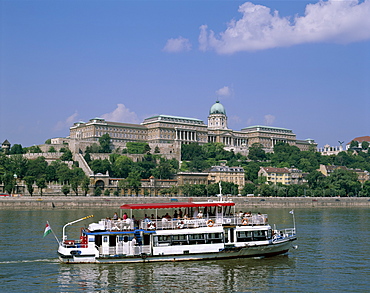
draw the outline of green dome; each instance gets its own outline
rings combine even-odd
[[[210,110],[210,114],[222,114],[226,115],[226,112],[224,107],[219,101],[215,101],[217,102],[213,105],[212,106]]]

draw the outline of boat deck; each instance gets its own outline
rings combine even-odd
[[[104,219],[98,222],[101,230],[116,231],[124,231],[133,230],[137,228],[148,230],[178,229],[189,228],[212,227],[233,225],[234,226],[249,226],[266,225],[268,222],[267,214],[258,214],[247,217],[227,216],[223,216],[200,218],[191,218],[193,219],[183,218],[169,219],[165,218],[159,219],[154,219],[134,220],[130,219],[122,220],[118,220]]]

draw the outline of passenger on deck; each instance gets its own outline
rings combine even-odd
[[[127,220],[128,216],[127,217],[127,213],[124,213],[122,218],[123,220]]]
[[[115,211],[113,218],[113,220],[118,220],[118,215]]]
[[[260,212],[258,212],[257,217],[257,224],[263,224],[264,222],[263,216],[262,216]]]
[[[148,218],[147,214],[145,214],[144,221],[145,222],[149,223],[152,221]]]
[[[186,220],[190,219],[187,213],[186,215],[185,213],[184,218]]]
[[[244,214],[241,210],[238,215],[240,218],[244,218],[245,212]]]
[[[174,219],[177,219],[178,218],[178,214],[176,209],[173,216]]]
[[[164,216],[167,220],[171,220],[171,217],[167,212],[165,216]]]
[[[181,209],[179,211],[179,218],[182,218],[183,217],[183,213]]]
[[[198,219],[203,218],[203,214],[201,210],[200,210],[197,215],[197,218],[200,218]]]

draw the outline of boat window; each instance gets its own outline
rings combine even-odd
[[[207,234],[207,243],[211,243],[209,244],[216,243],[223,243],[223,233],[211,233]]]
[[[253,239],[258,241],[259,240],[265,240],[267,239],[266,235],[267,237],[267,231],[265,230],[259,230],[257,231],[253,231]]]
[[[184,245],[188,243],[186,235],[173,235],[172,238],[172,244],[175,245]]]
[[[154,246],[170,245],[171,243],[171,236],[165,235],[157,235],[159,236],[154,236]]]
[[[205,243],[205,234],[191,234],[187,235],[189,236],[189,244],[201,244]]]
[[[252,239],[252,232],[250,231],[237,231],[237,242],[243,242],[252,241],[253,237]]]
[[[108,242],[108,237],[106,236],[103,237],[103,242]]]

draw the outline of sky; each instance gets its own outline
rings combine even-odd
[[[338,141],[350,142],[355,137],[369,135],[370,85],[370,1],[290,1],[178,0],[150,0],[34,1],[0,0],[0,143],[7,139],[12,144],[20,144],[24,147],[42,144],[49,138],[69,136],[69,128],[75,122],[88,120],[95,117],[102,117],[109,121],[132,123],[141,123],[145,118],[159,114],[198,118],[206,123],[210,107],[218,100],[224,105],[228,118],[228,128],[235,130],[254,125],[263,125],[292,129],[298,139],[314,139],[320,147],[326,145],[339,146]]]

